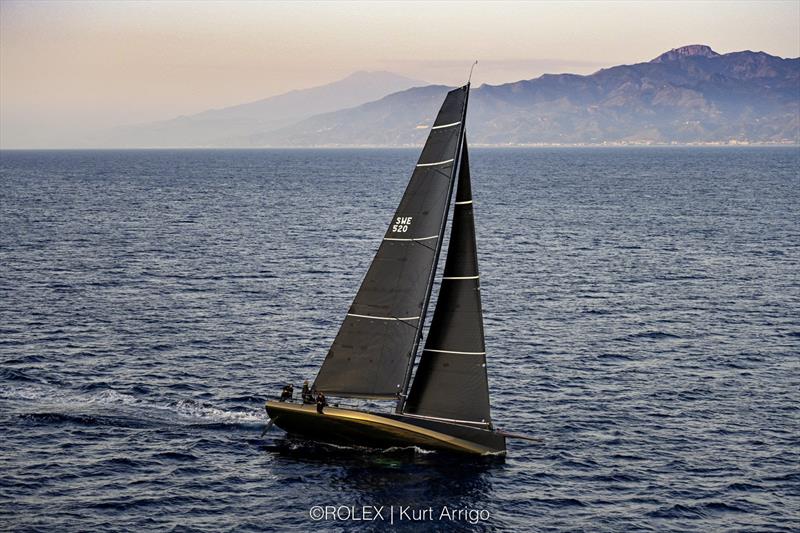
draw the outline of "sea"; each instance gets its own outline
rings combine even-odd
[[[502,430],[534,436],[538,441],[509,439],[507,457],[474,458],[411,448],[383,450],[315,445],[266,427],[265,400],[279,396],[282,385],[314,378],[388,225],[418,156],[418,149],[63,151],[2,151],[0,161],[0,530],[11,531],[534,531],[797,531],[800,527],[800,150],[796,147],[644,147],[640,148],[474,148],[471,157],[493,421]]]

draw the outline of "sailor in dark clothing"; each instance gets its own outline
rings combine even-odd
[[[280,401],[283,402],[288,401],[286,400],[291,400],[293,396],[293,387],[291,384],[287,384],[283,389],[282,393],[280,397]]]
[[[320,392],[317,396],[316,399],[316,407],[317,411],[319,414],[323,414],[323,408],[328,405],[324,394]]]
[[[303,384],[302,393],[302,400],[304,404],[309,403],[314,403],[314,399],[312,393],[310,392],[308,380],[305,380]]]

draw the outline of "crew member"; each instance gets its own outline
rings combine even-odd
[[[306,379],[303,384],[302,393],[302,399],[303,403],[314,403],[314,399],[310,391],[308,380]]]
[[[288,400],[291,400],[293,396],[293,387],[290,383],[283,388],[283,390],[280,399],[281,402],[284,402]]]
[[[321,392],[317,395],[316,400],[316,407],[317,411],[319,414],[323,414],[323,408],[328,405],[325,397],[324,393]]]

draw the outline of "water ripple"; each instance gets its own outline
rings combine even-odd
[[[504,429],[541,436],[543,442],[510,441],[508,458],[464,459],[414,448],[375,450],[320,445],[289,438],[276,429],[261,439],[264,400],[286,383],[313,377],[360,282],[416,160],[417,150],[0,152],[0,469],[0,515],[9,530],[340,531],[342,524],[308,520],[311,505],[402,505],[487,509],[492,520],[460,529],[479,531],[797,531],[799,515],[800,310],[800,152],[796,149],[665,149],[600,149],[474,150],[472,165],[494,421]],[[399,530],[418,531],[421,524],[400,524]]]

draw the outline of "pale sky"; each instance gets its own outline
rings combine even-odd
[[[61,2],[0,0],[0,147],[62,146],[65,139],[80,137],[102,128],[162,119],[247,102],[292,90],[332,82],[358,70],[387,70],[423,80],[454,85],[463,83],[473,59],[481,61],[473,77],[473,86],[534,78],[544,73],[591,73],[603,67],[647,61],[670,49],[689,44],[707,44],[720,53],[750,49],[784,57],[800,57],[800,0],[775,1],[459,2],[290,2]]]

